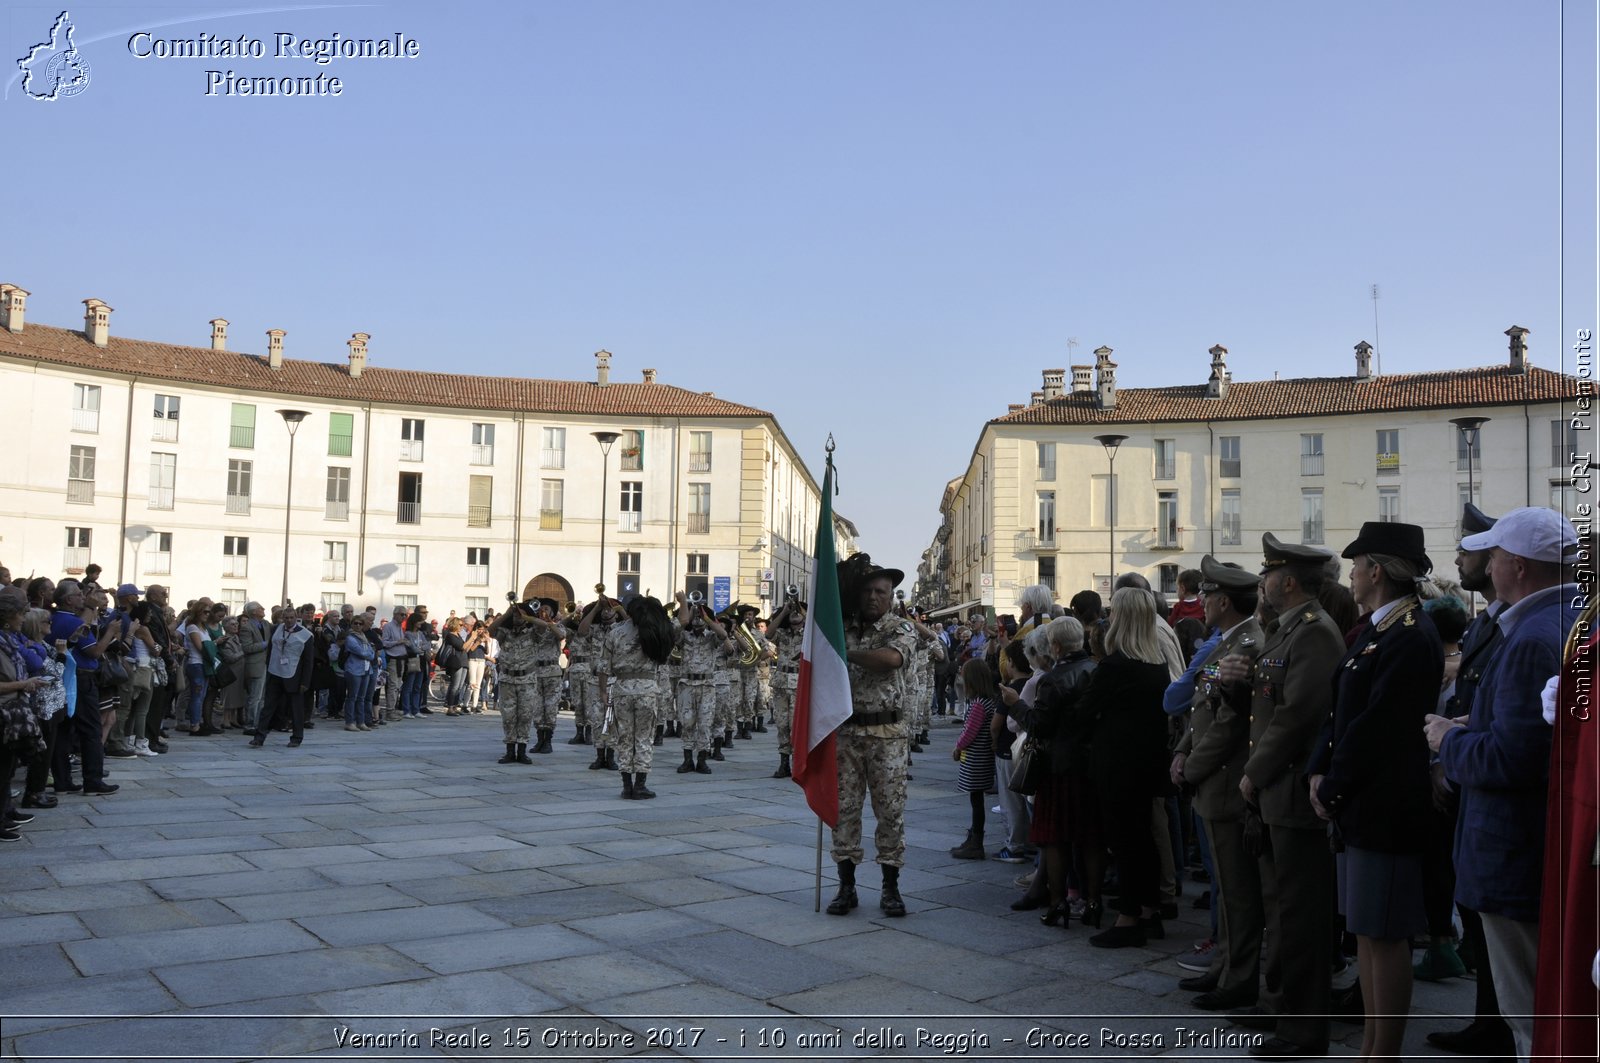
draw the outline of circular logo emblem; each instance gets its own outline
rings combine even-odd
[[[56,98],[75,96],[85,90],[90,82],[90,66],[75,49],[53,55],[46,66],[44,82],[52,88],[50,95]]]

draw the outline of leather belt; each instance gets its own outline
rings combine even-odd
[[[850,725],[861,726],[875,726],[898,723],[900,719],[900,713],[896,710],[890,710],[873,713],[853,713],[845,722]]]
[[[788,666],[780,666],[780,672],[786,674],[798,674],[798,667]]]
[[[684,673],[681,678],[685,680],[694,681],[701,681],[713,678],[713,673]]]
[[[586,656],[569,656],[569,664],[578,664],[587,662],[591,659]]]
[[[517,669],[502,667],[497,667],[497,674],[502,678],[514,678],[530,676],[535,674],[534,668]]]

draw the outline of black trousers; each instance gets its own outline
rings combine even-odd
[[[1102,792],[1100,796],[1102,821],[1107,843],[1117,862],[1120,890],[1116,907],[1121,915],[1140,917],[1142,907],[1159,909],[1162,903],[1160,892],[1160,861],[1151,827],[1152,796],[1148,794],[1114,794]]]
[[[73,716],[60,724],[52,758],[52,769],[57,786],[71,781],[70,755],[75,747],[80,757],[84,786],[102,784],[104,776],[104,750],[101,734],[101,715],[99,709],[99,692],[93,672],[78,671],[77,680],[77,698]]]
[[[263,737],[272,730],[280,716],[287,716],[291,723],[293,739],[302,739],[306,715],[306,694],[295,687],[293,679],[284,679],[269,673],[266,678],[262,718],[256,733]]]
[[[55,751],[58,741],[61,721],[65,719],[64,711],[57,711],[49,720],[41,721],[40,728],[47,747],[45,752],[34,757],[28,762],[24,793],[29,796],[41,794],[45,790],[53,764]]]
[[[152,692],[152,697],[145,723],[145,738],[152,742],[160,741],[161,732],[172,706],[173,694],[169,683],[155,688]]]

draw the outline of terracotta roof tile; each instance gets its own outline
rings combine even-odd
[[[358,380],[350,378],[346,365],[284,359],[281,369],[270,369],[265,356],[113,337],[105,348],[96,347],[78,331],[28,323],[19,335],[0,328],[0,356],[131,375],[143,378],[213,385],[245,392],[264,392],[355,404],[368,402],[464,409],[602,415],[731,417],[772,418],[768,412],[666,384],[612,383],[603,388],[593,382],[461,375],[424,371],[389,369],[368,365]]]
[[[1078,425],[1241,420],[1506,405],[1577,398],[1580,384],[1578,378],[1532,367],[1523,376],[1504,366],[1422,373],[1388,375],[1359,381],[1356,377],[1301,378],[1284,380],[1233,382],[1225,399],[1208,399],[1206,385],[1153,388],[1119,388],[1116,409],[1101,411],[1095,393],[1071,393],[989,420],[994,425]]]

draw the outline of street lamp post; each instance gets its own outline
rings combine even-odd
[[[288,431],[290,439],[288,470],[286,482],[285,526],[283,575],[280,599],[282,604],[288,605],[288,579],[290,555],[290,536],[292,505],[292,481],[294,462],[294,449],[295,437],[299,426],[309,415],[308,411],[296,409],[280,409],[276,411],[282,418]]]
[[[1457,427],[1466,449],[1469,479],[1468,502],[1475,504],[1474,461],[1474,452],[1478,445],[1481,426],[1489,421],[1489,418],[1478,416],[1465,416],[1451,419],[1451,423]]]
[[[620,432],[610,431],[596,431],[591,433],[598,443],[602,452],[602,502],[600,535],[599,577],[596,588],[597,595],[602,593],[605,582],[605,547],[608,495],[608,477],[609,465],[608,458],[611,447],[620,436]]]
[[[1116,578],[1115,567],[1115,524],[1116,504],[1114,470],[1115,456],[1120,446],[1128,436],[1119,434],[1103,434],[1095,437],[1105,450],[1108,457],[1108,543],[1109,547],[1108,556],[1109,567],[1108,574],[1108,605],[1110,593],[1114,591]]]

